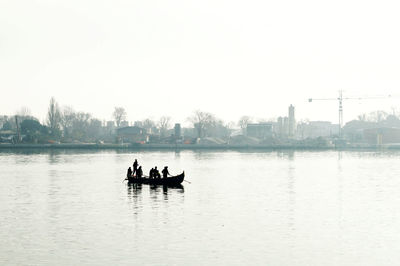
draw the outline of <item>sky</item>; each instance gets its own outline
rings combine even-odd
[[[97,118],[111,120],[114,107],[119,106],[126,108],[129,121],[151,118],[156,119],[164,115],[173,117],[173,122],[185,122],[195,109],[210,112],[223,120],[236,122],[243,114],[259,119],[269,119],[287,115],[289,104],[296,106],[296,120],[327,120],[338,123],[338,100],[308,102],[309,98],[337,98],[339,90],[343,90],[344,97],[382,97],[382,99],[344,100],[344,121],[356,119],[359,114],[379,110],[400,110],[400,28],[400,4],[396,1],[309,1],[284,1],[186,0],[179,1],[91,0],[48,1],[22,0],[0,0],[0,115],[12,115],[22,107],[28,107],[33,115],[41,120],[45,119],[50,98],[54,97],[60,106],[71,106],[77,111],[91,112]]]

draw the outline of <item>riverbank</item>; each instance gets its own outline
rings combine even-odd
[[[0,150],[5,149],[114,149],[151,150],[205,150],[209,149],[216,150],[244,150],[248,149],[273,150],[287,149],[298,150],[345,150],[349,149],[354,150],[387,149],[400,149],[400,144],[371,145],[365,144],[350,144],[340,147],[331,146],[301,145],[233,145],[225,144],[221,145],[199,144],[107,144],[85,143],[81,143],[77,144],[73,143],[64,143],[62,144],[0,144]]]

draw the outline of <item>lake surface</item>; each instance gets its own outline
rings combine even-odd
[[[398,265],[400,260],[400,152],[276,151],[223,152],[193,151],[170,152],[140,151],[18,151],[0,151],[0,265],[364,265]],[[143,166],[146,174],[152,166],[162,167],[168,165],[171,173],[176,174],[185,169],[186,178],[191,184],[184,182],[184,189],[151,188],[147,185],[134,187],[122,182],[127,169],[136,157]]]

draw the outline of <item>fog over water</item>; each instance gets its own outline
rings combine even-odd
[[[213,113],[227,121],[236,121],[243,114],[265,119],[286,115],[289,104],[295,105],[297,119],[326,120],[337,122],[337,101],[307,103],[308,98],[335,98],[341,88],[348,97],[359,97],[395,94],[400,86],[400,51],[400,37],[395,33],[400,22],[398,1],[368,2],[357,0],[328,2],[312,1],[228,1],[224,0],[186,1],[143,1],[109,0],[99,2],[94,0],[44,1],[19,0],[0,2],[0,91],[0,114],[13,115],[21,106],[26,106],[41,120],[45,118],[50,97],[54,96],[60,104],[73,106],[76,110],[88,112],[101,119],[110,120],[114,106],[126,107],[129,122],[150,117],[170,116],[182,124],[194,109],[200,109]],[[399,107],[400,97],[383,100],[347,101],[344,106],[344,118],[347,122],[362,113],[381,109],[390,112],[392,107]]]
[[[251,151],[241,152],[185,151],[179,152],[135,151],[45,151],[20,150],[0,152],[0,265],[7,265],[213,265],[397,265],[400,252],[400,211],[399,152],[380,151],[366,152]],[[146,185],[140,187],[128,186],[122,182],[127,169],[137,157],[146,172],[154,165],[161,167],[168,164],[171,173],[186,172],[186,178],[191,184],[185,182],[183,189],[152,188]]]

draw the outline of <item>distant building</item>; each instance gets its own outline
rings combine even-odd
[[[288,116],[282,117],[278,117],[274,131],[277,136],[281,138],[291,138],[295,137],[296,130],[295,113],[295,109],[293,105],[290,105],[288,109]]]
[[[290,137],[294,137],[296,128],[295,115],[295,109],[293,105],[290,105],[288,109],[288,136]]]
[[[115,125],[114,121],[107,121],[106,124],[107,129],[108,128],[112,128],[116,126]]]
[[[3,125],[7,120],[7,116],[0,116],[0,131],[3,127]]]
[[[378,144],[376,145],[395,143],[400,143],[400,128],[399,128],[380,127],[382,128],[378,128],[364,129],[363,132],[363,136],[365,141],[370,144]]]
[[[273,129],[276,135],[281,138],[285,138],[288,137],[289,129],[289,122],[288,117],[278,117],[275,127],[273,127]]]
[[[277,125],[275,129],[276,129],[275,132],[279,137],[283,137],[284,136],[283,123],[283,117],[278,117],[277,121]]]
[[[116,129],[114,121],[108,121],[104,124],[106,124],[105,132],[110,136],[114,134],[115,133],[115,129]]]
[[[11,130],[0,130],[0,143],[16,143],[18,139],[17,133]]]
[[[126,143],[145,143],[149,141],[149,137],[146,133],[145,129],[135,126],[127,126],[129,127],[125,127],[119,128],[117,130],[117,136],[120,141]]]
[[[129,122],[127,121],[122,121],[121,120],[120,127],[128,127],[129,126]]]
[[[134,124],[132,125],[139,127],[143,127],[143,122],[141,121],[134,121]]]
[[[146,128],[146,130],[147,134],[152,135],[160,135],[160,131],[159,128],[155,127],[157,126],[151,126],[153,127]]]
[[[248,124],[246,130],[248,138],[249,137],[254,137],[260,139],[265,139],[271,137],[273,132],[272,129],[273,129],[272,124],[273,123],[260,123],[256,124]]]
[[[311,121],[307,123],[302,123],[297,126],[297,134],[298,138],[303,139],[309,138],[326,137],[331,137],[338,134],[338,125],[336,124],[332,124],[331,122],[327,121]]]
[[[289,121],[288,117],[284,117],[283,120],[283,136],[287,137],[289,134]]]

